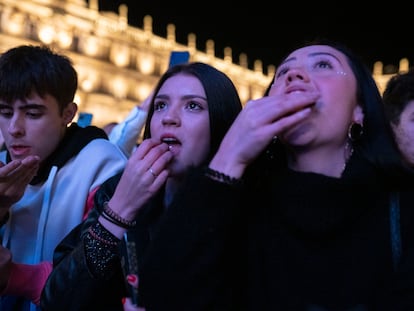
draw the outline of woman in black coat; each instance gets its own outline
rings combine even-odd
[[[349,311],[370,310],[414,310],[414,192],[412,171],[403,164],[384,114],[380,93],[368,69],[351,51],[340,45],[325,40],[306,44],[292,51],[277,68],[274,80],[265,97],[247,103],[224,138],[218,151],[208,165],[208,169],[194,174],[186,185],[183,202],[167,215],[147,256],[148,264],[139,281],[141,291],[162,299],[181,295],[185,289],[223,271],[223,265],[236,276],[246,294],[235,301],[252,311],[263,310]],[[223,230],[221,235],[208,235],[212,228],[225,228],[229,226],[233,229],[233,237]],[[179,303],[172,303],[169,310],[179,310]],[[213,255],[201,258],[200,253]],[[222,216],[233,213],[233,218]],[[231,251],[236,257],[226,256]]]
[[[192,171],[204,166],[217,150],[222,138],[242,108],[237,91],[231,80],[222,72],[207,64],[197,62],[173,66],[162,76],[155,89],[144,134],[144,140],[131,156],[122,174],[116,175],[103,184],[94,196],[94,207],[85,221],[68,235],[55,250],[54,268],[42,293],[41,306],[44,310],[122,310],[122,298],[129,295],[125,286],[126,281],[122,269],[125,264],[122,239],[127,231],[135,245],[138,268],[137,274],[140,278],[147,266],[146,253],[151,253],[152,244],[156,242],[158,231],[162,226],[163,220],[170,211],[175,211],[175,205],[180,204],[180,198],[176,199],[181,185]],[[215,273],[198,284],[192,283],[179,294],[168,297],[157,297],[156,293],[139,290],[137,305],[152,310],[165,310],[179,302],[185,304],[182,310],[228,310],[235,290],[229,283],[232,279],[222,265],[219,279]],[[219,240],[216,236],[225,234],[229,228],[211,228],[211,239]],[[188,281],[184,275],[175,281],[185,286]],[[155,291],[165,292],[161,283]],[[196,252],[195,256],[216,255]],[[194,272],[204,268],[201,263]],[[184,223],[187,215],[182,215]],[[186,239],[193,240],[189,234]],[[167,241],[166,248],[171,244]]]

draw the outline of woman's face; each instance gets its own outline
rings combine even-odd
[[[276,71],[274,82],[269,92],[269,96],[284,94],[288,98],[297,94],[303,94],[307,92],[319,92],[319,97],[316,101],[310,102],[312,109],[311,115],[302,122],[284,132],[280,138],[292,146],[301,146],[309,144],[331,144],[342,145],[346,139],[349,126],[353,122],[362,123],[363,116],[362,110],[357,104],[357,82],[352,70],[348,64],[346,56],[341,52],[329,46],[323,45],[314,45],[301,48],[294,51],[286,58]]]
[[[210,123],[208,105],[206,95],[203,87],[200,81],[194,76],[180,73],[171,77],[165,81],[154,99],[154,112],[150,123],[151,137],[156,138],[170,145],[170,150],[174,155],[174,159],[169,167],[171,176],[184,174],[190,166],[201,164],[207,157],[210,149]]]

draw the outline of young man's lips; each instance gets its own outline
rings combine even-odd
[[[11,152],[15,155],[21,156],[22,155],[28,154],[30,150],[30,147],[26,146],[12,146],[10,152]]]

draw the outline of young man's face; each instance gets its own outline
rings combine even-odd
[[[9,103],[0,100],[0,128],[4,137],[5,144],[9,152],[12,159],[23,159],[29,155],[36,155],[40,157],[42,163],[56,148],[64,135],[68,123],[71,122],[76,112],[76,105],[73,103],[69,105],[61,115],[58,104],[55,98],[47,94],[42,98],[38,94],[33,92],[30,96],[23,101],[19,100]]]

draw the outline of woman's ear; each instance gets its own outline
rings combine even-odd
[[[360,105],[358,105],[354,108],[353,115],[353,122],[357,123],[361,125],[363,125],[364,115],[362,108]]]
[[[78,108],[77,104],[73,102],[69,103],[64,109],[63,114],[63,120],[66,125],[72,122],[77,112]]]

